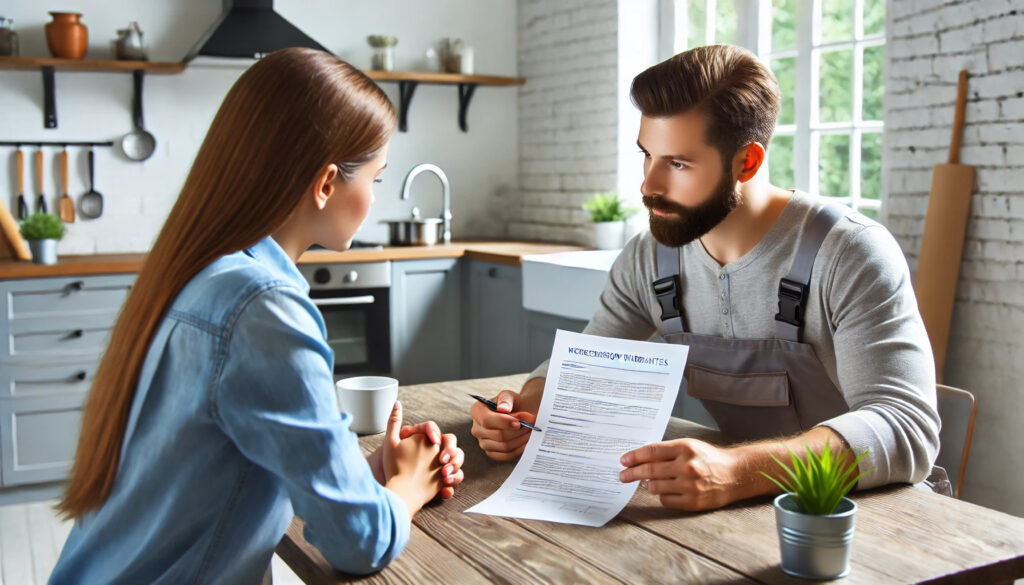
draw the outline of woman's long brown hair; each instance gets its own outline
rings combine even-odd
[[[78,518],[102,506],[113,489],[129,414],[150,344],[164,316],[179,292],[200,270],[219,257],[251,246],[283,225],[312,185],[315,177],[328,163],[360,163],[368,160],[387,143],[395,125],[395,113],[386,95],[368,77],[344,62],[324,52],[295,48],[271,53],[243,73],[226,96],[200,148],[185,183],[123,306],[85,404],[80,437],[67,489],[56,509],[65,517]]]

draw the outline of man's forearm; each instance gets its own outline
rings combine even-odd
[[[521,409],[536,414],[542,398],[546,378],[533,378],[525,382],[520,392],[522,403]]]
[[[856,457],[848,453],[848,446],[841,436],[828,427],[819,426],[799,435],[782,439],[743,444],[733,447],[734,454],[738,456],[740,469],[738,475],[742,478],[736,492],[739,496],[736,500],[750,498],[763,495],[781,493],[778,487],[760,473],[764,472],[778,479],[783,478],[785,473],[772,456],[789,466],[791,462],[790,450],[801,456],[805,455],[807,446],[816,453],[822,453],[827,442],[834,455],[846,451],[844,465],[851,463]]]

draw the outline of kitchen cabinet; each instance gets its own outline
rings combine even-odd
[[[461,264],[458,259],[447,258],[396,262],[392,263],[392,282],[390,292],[392,356],[392,371],[402,385],[460,379],[463,373]]]
[[[575,332],[582,332],[589,321],[563,317],[524,309],[525,317],[526,354],[528,362],[527,372],[531,370],[550,357],[556,332],[559,329]]]
[[[0,281],[0,339],[5,340],[0,355],[0,485],[6,486],[62,480],[69,471],[77,443],[82,406],[118,313],[135,279],[133,274],[38,278]]]
[[[465,321],[467,367],[466,378],[477,378],[526,372],[537,364],[530,365],[527,358],[525,314],[522,304],[522,272],[520,267],[473,260],[467,260],[467,274],[466,285],[467,297]]]

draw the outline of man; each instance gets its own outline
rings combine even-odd
[[[901,250],[884,227],[844,207],[768,184],[762,168],[778,114],[779,96],[775,77],[747,51],[733,46],[709,46],[686,51],[636,76],[630,94],[642,114],[638,145],[644,156],[643,202],[649,210],[651,231],[630,240],[612,268],[597,311],[584,332],[607,337],[646,339],[657,333],[667,341],[691,346],[681,394],[700,399],[721,430],[744,442],[726,448],[689,438],[650,444],[622,455],[621,482],[649,480],[648,488],[666,506],[688,510],[713,509],[735,501],[779,491],[760,472],[779,475],[773,456],[788,462],[788,449],[870,451],[860,464],[860,489],[896,482],[917,482],[927,477],[938,449],[934,362]],[[547,364],[540,365],[519,393],[507,390],[498,394],[499,414],[474,404],[472,433],[489,457],[500,461],[521,455],[530,435],[507,412],[533,423],[541,400]]]

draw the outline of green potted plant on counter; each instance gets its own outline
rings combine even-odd
[[[57,215],[43,212],[34,212],[20,223],[20,231],[23,238],[28,241],[31,252],[33,262],[43,264],[57,264],[57,244],[65,233],[65,225]]]
[[[617,249],[623,247],[626,220],[636,213],[637,209],[625,206],[618,196],[615,190],[597,193],[583,204],[583,209],[589,213],[594,226],[594,241],[596,249]]]
[[[775,498],[774,503],[781,556],[781,568],[786,573],[798,577],[824,580],[842,577],[848,573],[857,507],[846,495],[865,473],[857,473],[858,465],[868,452],[864,451],[850,462],[844,463],[853,451],[833,454],[827,443],[820,456],[807,447],[804,459],[791,451],[792,465],[788,466],[773,456],[785,473],[780,479],[761,473],[786,492]]]

